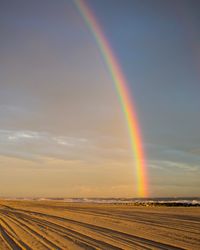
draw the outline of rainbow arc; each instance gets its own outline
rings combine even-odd
[[[134,159],[136,176],[138,196],[143,197],[147,197],[147,173],[145,161],[144,151],[142,145],[142,140],[141,133],[139,128],[139,124],[135,109],[134,103],[128,87],[128,82],[127,82],[120,66],[117,59],[114,54],[110,45],[104,34],[102,29],[91,9],[88,5],[85,0],[75,0],[75,3],[86,24],[91,31],[99,48],[115,85],[124,115],[127,122],[130,138],[131,148],[133,153]]]

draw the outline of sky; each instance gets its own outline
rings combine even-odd
[[[134,156],[130,148],[130,140],[126,122],[112,78],[93,36],[72,0],[0,0],[0,7],[0,196],[37,197],[35,196],[58,197],[138,197],[135,178]],[[140,126],[146,158],[149,197],[180,196],[199,196],[200,182],[200,97],[200,17],[199,12],[200,2],[192,0],[170,0],[166,1],[152,0],[88,0],[87,2],[99,23],[118,61],[127,80],[131,95],[134,100]]]

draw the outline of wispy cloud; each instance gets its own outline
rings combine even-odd
[[[182,162],[178,162],[163,160],[154,160],[149,162],[149,167],[153,169],[157,169],[169,171],[168,170],[172,171],[171,170],[173,169],[178,171],[179,170],[183,171],[190,172],[200,171],[200,165],[187,164]]]
[[[87,138],[70,137],[62,135],[56,135],[45,132],[32,131],[24,130],[26,131],[18,130],[0,130],[0,154],[13,157],[33,160],[37,160],[47,158],[70,159],[77,158],[74,156],[77,156],[83,148],[90,144]]]
[[[42,133],[37,132],[33,131],[25,131],[7,130],[0,130],[0,143],[1,141],[5,142],[9,142],[12,141],[17,143],[23,140],[31,140],[40,139],[44,137],[44,134]]]
[[[200,156],[200,147],[196,147],[198,148],[193,148],[187,152],[194,154],[195,155],[196,155]]]
[[[56,137],[52,137],[52,140],[56,142],[57,144],[70,147],[74,147],[80,145],[80,144],[84,144],[88,142],[88,139],[84,138],[67,137],[65,136],[58,136]]]

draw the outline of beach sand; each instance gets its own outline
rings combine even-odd
[[[0,200],[0,249],[34,249],[38,250],[43,249],[103,249],[107,250],[112,249],[173,249],[200,249],[200,207],[168,207],[160,206],[152,207],[136,206],[129,204],[97,204],[69,203],[54,201],[16,201]]]

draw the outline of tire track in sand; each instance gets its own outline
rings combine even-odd
[[[110,237],[119,241],[126,243],[128,247],[140,246],[144,248],[149,246],[154,248],[166,250],[170,249],[175,250],[181,249],[168,244],[166,244],[147,239],[140,237],[121,232],[111,229],[90,224],[65,218],[62,218],[57,216],[51,215],[47,215],[42,213],[32,212],[31,210],[31,216],[29,211],[27,214],[27,212],[15,211],[15,215],[17,213],[19,218],[21,216],[28,221],[32,220],[41,224],[45,225],[58,231],[61,227],[62,230],[67,230],[68,234],[68,236],[70,232],[72,236],[79,239],[80,240],[80,233],[78,232],[72,231],[72,230],[57,224],[51,222],[45,219],[55,219],[77,225],[83,228],[87,228],[99,234],[103,235],[107,237]],[[43,217],[42,220],[37,218],[33,217],[33,215]],[[85,242],[85,240],[88,236],[84,235],[81,235]],[[112,249],[111,246],[104,246],[108,248],[104,248],[106,249]],[[96,244],[92,243],[99,248],[99,244],[95,243]],[[103,243],[100,247],[104,247]],[[89,238],[90,243],[91,245],[91,241]],[[119,248],[113,248],[116,249],[121,249]]]

